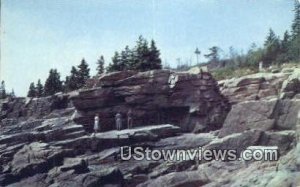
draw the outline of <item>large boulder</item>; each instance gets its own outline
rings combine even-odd
[[[235,133],[244,132],[242,131],[253,129],[268,130],[272,129],[275,125],[275,120],[274,116],[276,111],[276,106],[279,100],[275,99],[270,100],[258,101],[248,101],[242,102],[232,106],[232,108],[228,115],[220,132],[219,136],[222,137]]]
[[[269,100],[249,101],[241,102],[232,106],[232,108],[225,120],[224,124],[219,133],[219,137],[223,137],[235,133],[242,132],[246,130],[252,129],[265,130],[263,131],[274,130],[296,130],[297,119],[298,113],[300,109],[300,99],[283,100],[274,98]]]

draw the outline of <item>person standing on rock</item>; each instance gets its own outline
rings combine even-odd
[[[96,114],[94,120],[94,136],[95,136],[97,132],[98,134],[99,128],[99,116],[100,115]]]
[[[115,117],[116,122],[116,126],[117,130],[121,130],[122,126],[122,117],[120,113],[118,112]]]
[[[132,116],[132,111],[130,108],[129,111],[127,113],[127,126],[129,130],[130,128],[131,130],[133,121]]]

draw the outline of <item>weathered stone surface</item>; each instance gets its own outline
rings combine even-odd
[[[226,101],[218,91],[216,83],[211,77],[209,73],[191,75],[187,73],[178,73],[162,70],[139,73],[133,72],[118,72],[92,79],[86,86],[84,91],[75,91],[66,95],[58,94],[52,97],[33,99],[15,98],[15,100],[0,100],[1,121],[0,126],[0,186],[46,186],[56,187],[67,186],[163,186],[204,186],[209,187],[230,186],[299,186],[300,178],[300,148],[299,144],[300,130],[299,102],[291,85],[288,90],[282,91],[280,85],[291,73],[266,74],[239,80],[231,87],[225,89],[236,92],[228,98],[241,99],[232,109],[227,117],[223,128],[219,129],[223,123],[219,121],[222,115],[228,113]],[[175,161],[169,160],[121,160],[120,146],[140,147],[152,150],[172,150],[177,149],[194,150],[200,147],[204,150],[210,149],[219,150],[235,149],[239,153],[249,146],[278,146],[280,151],[280,161],[226,161],[182,160]],[[118,131],[112,130],[114,122],[114,115],[116,111],[122,112],[125,124],[126,113],[130,107],[134,110],[134,128]],[[92,127],[93,119],[95,112],[100,113],[100,124],[103,131],[94,135],[86,132],[82,125],[73,123],[72,119],[81,121],[88,127]],[[277,90],[291,95],[292,99],[288,97],[278,99]],[[70,95],[78,105],[75,113],[69,101]],[[174,125],[162,125],[164,121]],[[276,95],[276,99],[271,99],[272,95]],[[190,132],[185,134],[182,129]],[[162,116],[155,116],[158,112]],[[243,101],[252,99],[256,101]]]
[[[204,146],[204,149],[208,149],[212,150],[213,149],[220,150],[224,150],[233,149],[240,153],[248,147],[252,145],[257,145],[263,133],[262,131],[256,130],[251,130],[241,133],[237,133],[229,135],[219,139],[216,139],[209,143],[208,145]]]
[[[63,94],[59,93],[57,94],[52,96],[39,98],[10,98],[3,101],[1,101],[0,106],[1,104],[0,111],[0,120],[5,119],[21,119],[19,120],[30,118],[28,117],[35,118],[39,118],[44,117],[52,112],[52,111],[64,109],[73,107],[69,99],[69,95],[67,94]]]
[[[292,73],[283,83],[281,90],[282,93],[290,93],[283,96],[285,98],[293,98],[296,94],[300,93],[300,69],[296,68],[290,73]]]
[[[223,137],[230,134],[242,132],[246,130],[254,129],[267,130],[274,128],[275,124],[275,116],[276,108],[278,101],[276,98],[271,100],[265,100],[257,102],[258,101],[248,101],[236,104],[232,108],[228,115],[220,132],[219,137]]]
[[[293,143],[295,140],[295,131],[288,130],[290,131],[269,132],[264,132],[260,140],[259,145],[274,146],[278,146],[279,150],[279,151],[281,154],[282,155],[292,148],[293,144]]]
[[[209,143],[214,139],[216,138],[213,134],[209,133],[192,134],[188,133],[189,134],[184,134],[179,136],[167,138],[161,140],[157,142],[156,142],[155,146],[158,147],[167,147],[170,149],[185,149],[196,148],[201,147]]]
[[[84,152],[88,150],[93,151],[97,151],[114,147],[119,146],[130,145],[141,142],[154,141],[158,141],[159,139],[177,135],[180,133],[180,128],[172,125],[157,125],[155,126],[140,127],[138,128],[130,129],[119,131],[116,130],[107,132],[99,133],[95,135],[89,136],[83,136],[79,138],[67,140],[59,141],[55,142],[55,146],[61,146],[65,148],[72,148],[79,152]]]
[[[168,186],[172,186],[176,187],[183,186],[192,186],[190,187],[202,186],[210,182],[206,175],[199,171],[186,171],[184,172],[176,172],[165,175],[160,177],[156,179],[150,180],[144,183],[138,185],[138,187],[149,187]]]
[[[229,135],[233,133],[242,132],[246,130],[252,129],[267,130],[295,130],[297,122],[297,116],[300,109],[300,99],[283,100],[275,99],[271,99],[269,100],[251,101],[247,101],[239,103],[233,106],[226,118],[223,126],[220,131],[219,137],[223,137]]]
[[[32,143],[25,146],[14,155],[13,159],[10,164],[11,170],[10,172],[12,176],[9,178],[12,180],[3,180],[5,181],[4,185],[12,183],[17,181],[23,178],[29,177],[37,173],[43,173],[56,166],[61,164],[64,157],[72,153],[68,150],[64,150],[57,147],[53,147],[48,145],[44,143]]]
[[[256,73],[258,74],[249,75],[238,78],[235,78],[227,80],[220,81],[219,84],[221,88],[221,93],[227,97],[231,103],[236,103],[244,101],[254,100],[258,100],[263,98],[274,97],[279,97],[279,96],[283,81],[287,79],[289,75],[284,73]]]
[[[171,123],[179,126],[186,131],[191,131],[198,129],[197,131],[205,131],[220,128],[227,113],[230,107],[227,103],[226,99],[219,93],[217,84],[210,74],[206,72],[199,74],[177,73],[167,70],[157,70],[145,72],[128,74],[128,76],[122,76],[117,73],[112,75],[108,73],[107,77],[103,76],[98,80],[94,80],[94,86],[87,90],[82,91],[77,95],[72,97],[73,103],[77,110],[73,118],[76,122],[86,124],[87,129],[91,129],[93,123],[93,119],[96,113],[100,116],[101,131],[114,129],[114,115],[119,111],[123,116],[123,123],[126,124],[126,114],[129,109],[133,109],[133,122],[135,126],[142,124],[146,125],[167,123]],[[104,78],[110,84],[103,83]]]
[[[279,118],[277,119],[276,128],[282,130],[294,130],[296,126],[297,120],[297,116],[300,109],[300,99],[294,99],[290,100],[284,100],[280,101],[280,105],[278,107],[278,114]]]
[[[66,187],[70,186],[75,187],[83,187],[100,186],[111,185],[122,186],[124,182],[122,174],[118,168],[113,167],[111,168],[106,168],[101,170],[90,172],[85,174],[77,175],[72,175],[71,173],[65,176],[65,177],[61,176],[62,178],[49,186],[50,187]]]

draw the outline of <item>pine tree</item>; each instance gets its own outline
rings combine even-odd
[[[62,82],[60,80],[60,75],[57,71],[56,69],[51,69],[49,73],[49,75],[45,83],[44,90],[44,95],[46,96],[53,95],[58,92],[62,91]]]
[[[128,70],[133,69],[132,66],[132,52],[129,48],[129,46],[126,46],[124,50],[121,52],[120,61],[120,69],[123,70]]]
[[[100,57],[97,62],[97,75],[99,75],[103,73],[104,73],[104,65],[105,61],[103,56],[100,56]]]
[[[118,71],[122,71],[122,68],[120,64],[121,60],[120,60],[121,58],[118,52],[116,51],[113,57],[112,56],[112,61],[107,68],[107,71],[110,72]]]
[[[146,39],[141,36],[139,36],[138,41],[137,39],[136,46],[132,49],[130,49],[127,45],[125,48],[121,53],[115,52],[114,56],[112,57],[112,61],[107,68],[108,73],[109,72],[115,71],[132,70],[145,71],[155,69],[161,69],[162,67],[162,63],[160,57],[160,52],[157,48],[155,43],[153,39],[151,42],[150,48],[148,47],[148,43]]]
[[[72,66],[71,72],[70,76],[67,76],[65,82],[65,91],[72,91],[80,88],[80,84],[79,86],[78,82],[79,77],[78,73],[78,69],[77,71],[76,67]]]
[[[300,2],[298,0],[294,0],[294,19],[292,25],[292,34],[293,38],[299,37],[300,35]]]
[[[139,38],[137,42],[136,51],[135,49],[136,55],[136,59],[134,60],[135,62],[133,66],[133,70],[134,69],[142,71],[146,71],[149,70],[151,66],[149,62],[150,51],[149,49],[147,40],[141,36],[139,36]]]
[[[151,70],[156,69],[162,69],[162,65],[160,57],[160,52],[157,48],[155,44],[155,41],[153,40],[151,40],[150,51],[149,62],[150,60],[150,68]]]
[[[27,96],[28,97],[36,97],[37,96],[36,89],[36,88],[33,82],[30,84],[29,90]]]
[[[280,44],[278,36],[277,37],[272,29],[271,30],[270,28],[269,33],[264,44],[265,50],[264,54],[262,59],[266,65],[271,65],[269,64],[275,63],[275,62],[277,58],[280,53]]]
[[[77,84],[79,88],[82,88],[85,84],[85,83],[90,77],[89,73],[90,69],[89,70],[88,65],[85,60],[86,59],[82,59],[82,60],[79,66],[78,67],[78,81],[77,79],[78,83],[77,81],[78,84]]]
[[[12,98],[16,97],[15,94],[14,89],[12,89],[11,94],[10,94]]]
[[[219,56],[220,48],[216,46],[212,46],[214,47],[209,48],[210,53],[208,54],[203,55],[210,60],[208,61],[214,62],[218,62],[219,60]]]
[[[0,99],[5,99],[7,96],[5,86],[5,81],[3,80],[1,81],[0,94]]]
[[[291,37],[288,31],[287,30],[284,34],[283,39],[280,43],[280,53],[277,57],[276,62],[279,63],[283,63],[288,62],[292,59],[292,55],[290,53],[291,41]]]
[[[39,78],[36,86],[36,96],[38,97],[42,97],[43,95],[44,89],[42,84],[41,83],[40,79]]]
[[[290,45],[291,36],[290,36],[288,31],[287,30],[284,34],[283,40],[281,42],[281,52],[283,53],[287,53]]]
[[[300,62],[300,2],[296,0],[295,0],[294,13],[295,13],[293,22],[292,27],[292,39],[290,44],[289,55],[293,61],[294,60],[295,60]]]

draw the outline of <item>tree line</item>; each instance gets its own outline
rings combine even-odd
[[[129,70],[145,71],[162,68],[160,56],[160,52],[157,48],[154,40],[151,40],[150,45],[146,39],[142,35],[137,39],[136,46],[130,49],[127,45],[124,50],[120,52],[116,51],[111,61],[105,69],[105,61],[103,56],[100,56],[96,63],[97,63],[97,76],[101,75],[102,73],[109,72]],[[61,80],[60,73],[55,69],[50,69],[48,79],[47,77],[44,86],[39,78],[36,84],[34,82],[30,83],[29,90],[27,96],[30,97],[38,97],[49,96],[54,94],[58,92],[68,92],[82,88],[90,77],[90,69],[88,64],[84,58],[83,58],[78,66],[72,66],[70,73],[70,75],[66,76],[64,81]]]
[[[296,0],[294,2],[294,18],[291,27],[290,31],[286,30],[282,38],[282,39],[277,35],[275,33],[272,28],[270,28],[268,34],[262,47],[258,47],[254,42],[246,53],[242,52],[238,52],[232,47],[230,47],[228,56],[222,59],[220,57],[221,48],[214,46],[209,49],[210,53],[204,56],[208,58],[208,62],[217,64],[223,62],[226,67],[230,67],[237,68],[244,67],[257,68],[259,62],[263,62],[264,66],[279,65],[284,63],[295,62],[300,62],[300,2]]]
[[[4,99],[8,97],[15,97],[14,89],[13,88],[11,92],[7,92],[5,86],[5,82],[6,81],[2,80],[0,86],[0,99]]]
[[[258,69],[259,62],[263,62],[264,66],[267,67],[273,65],[280,65],[284,63],[300,63],[300,3],[298,0],[294,0],[294,18],[290,30],[286,30],[284,34],[281,38],[276,34],[272,28],[270,28],[265,40],[263,46],[259,47],[253,42],[250,47],[247,51],[238,51],[232,47],[229,48],[229,53],[224,55],[223,51],[220,47],[216,46],[212,46],[209,50],[208,54],[204,54],[204,56],[207,60],[207,64],[217,67],[216,69],[223,68],[230,68],[235,69],[244,67],[254,69]],[[185,70],[191,68],[191,63],[187,61],[184,65],[179,61],[175,69],[180,71]],[[201,52],[197,50],[198,54]]]

